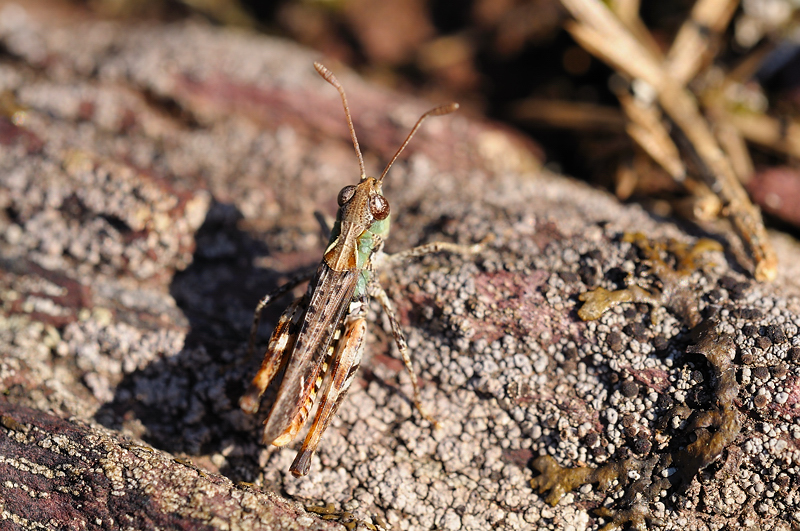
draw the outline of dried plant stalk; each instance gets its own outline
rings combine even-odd
[[[686,177],[686,169],[681,159],[678,148],[672,140],[661,119],[661,113],[657,108],[651,105],[642,105],[627,93],[620,92],[618,96],[623,109],[630,121],[626,129],[630,137],[658,163],[662,166],[673,179],[682,183]]]
[[[699,0],[693,7],[690,17],[684,22],[671,46],[664,65],[665,70],[676,83],[684,85],[694,77],[712,57],[713,51],[717,36],[727,27],[738,5],[738,0]]]
[[[800,157],[800,123],[793,121],[787,122],[768,116],[751,113],[731,113],[726,114],[726,119],[748,140],[766,147],[779,150],[795,157]]]
[[[690,76],[699,63],[683,64],[677,60],[688,55],[676,48],[672,62],[659,62],[628,30],[600,0],[561,0],[577,21],[566,24],[567,29],[584,48],[609,64],[628,79],[644,81],[652,88],[663,111],[677,126],[688,141],[699,164],[701,177],[718,196],[725,212],[736,231],[749,248],[754,265],[754,277],[761,281],[773,280],[777,274],[777,258],[767,236],[759,210],[752,204],[737,177],[729,158],[720,146],[708,123],[701,113],[697,100],[674,75],[672,71],[682,72],[682,77]],[[714,2],[710,1],[695,9],[695,15],[706,21],[711,13],[724,13],[730,10],[730,2]]]
[[[621,133],[626,127],[624,116],[615,108],[587,103],[548,100],[529,98],[515,105],[513,109],[514,116],[518,119],[544,124],[551,127],[558,127],[576,130],[603,131]]]
[[[745,184],[751,179],[754,171],[754,167],[742,131],[733,125],[730,121],[727,113],[720,113],[719,117],[715,119],[715,134],[722,147],[729,157],[733,169],[739,181]]]

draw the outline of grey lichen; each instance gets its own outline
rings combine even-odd
[[[786,273],[777,289],[752,283],[726,265],[722,254],[708,253],[719,264],[689,273],[671,299],[643,250],[618,236],[636,229],[652,241],[696,243],[681,228],[577,183],[528,166],[498,167],[482,157],[484,144],[502,133],[455,114],[428,128],[384,184],[395,218],[387,251],[396,252],[433,240],[472,243],[491,233],[499,237],[481,257],[428,256],[383,274],[421,378],[423,399],[443,425],[435,430],[414,415],[410,387],[377,306],[370,309],[369,343],[360,373],[303,480],[285,473],[298,448],[265,448],[259,444],[259,421],[242,415],[235,405],[258,361],[244,359],[247,329],[257,297],[318,260],[324,248],[313,211],[334,212],[336,194],[357,170],[338,100],[310,66],[319,57],[287,42],[191,23],[151,27],[44,15],[43,3],[0,2],[0,83],[24,112],[24,121],[0,116],[0,402],[33,412],[1,411],[31,431],[10,430],[0,421],[0,445],[19,445],[39,434],[31,427],[56,412],[107,445],[102,457],[119,463],[92,461],[91,487],[58,483],[74,469],[45,466],[66,447],[63,433],[41,439],[43,452],[27,460],[48,475],[15,478],[14,496],[43,482],[65,489],[36,515],[9,508],[31,528],[75,507],[74,491],[82,498],[81,518],[103,499],[106,474],[142,486],[135,501],[162,517],[165,510],[195,511],[209,528],[232,528],[219,509],[239,505],[252,521],[267,521],[264,508],[281,496],[304,502],[326,500],[359,520],[411,531],[435,528],[450,530],[600,528],[592,508],[604,506],[634,526],[643,506],[669,528],[784,527],[800,524],[800,414],[800,300],[796,281],[800,250],[784,242]],[[717,309],[717,332],[732,337],[737,352],[741,433],[717,459],[687,480],[667,459],[701,439],[728,438],[713,366],[704,354],[687,353],[690,326],[681,309],[682,292],[703,321]],[[427,105],[342,74],[359,121],[368,167],[391,158],[401,134]],[[560,465],[599,468],[626,460],[634,473],[604,494],[586,487],[565,496],[578,502],[551,505],[532,491],[530,461],[548,454]],[[615,305],[592,322],[575,319],[576,296],[599,286],[610,291],[639,285],[663,303]],[[170,480],[214,494],[206,497],[176,496],[162,505],[159,481]],[[289,504],[293,527],[339,526]],[[624,497],[634,483],[649,492],[669,480],[666,496]],[[286,300],[265,314],[262,345]],[[679,262],[666,243],[662,261],[672,270]],[[695,451],[695,469],[715,455]],[[503,149],[521,144],[509,136]]]
[[[645,303],[654,306],[666,306],[680,313],[690,327],[698,324],[700,317],[697,313],[696,297],[687,286],[689,276],[701,267],[703,255],[709,252],[719,252],[723,247],[716,241],[708,239],[700,239],[690,246],[685,243],[670,239],[667,243],[649,240],[643,233],[625,233],[621,240],[635,245],[643,255],[640,263],[650,269],[650,276],[658,280],[660,284],[647,289],[633,282],[624,289],[609,291],[601,286],[595,289],[580,294],[578,299],[585,303],[578,311],[579,316],[583,321],[597,320],[610,308],[623,303]],[[672,258],[674,264],[667,263]]]
[[[585,484],[597,483],[600,491],[608,491],[614,484],[626,493],[613,507],[602,507],[598,514],[611,520],[602,530],[617,529],[628,523],[637,529],[646,529],[646,522],[661,523],[651,515],[649,505],[657,501],[668,488],[686,488],[698,472],[716,460],[741,432],[741,420],[734,402],[739,393],[733,360],[736,350],[731,335],[719,332],[720,322],[717,315],[701,320],[699,294],[694,292],[687,280],[700,264],[699,259],[704,252],[722,250],[717,243],[709,240],[701,240],[690,246],[673,242],[666,245],[651,242],[643,234],[625,234],[621,241],[635,244],[644,255],[643,259],[660,285],[660,289],[650,292],[634,284],[625,289],[611,292],[600,287],[578,297],[585,303],[578,316],[585,320],[595,320],[615,305],[628,302],[644,302],[655,306],[666,305],[680,317],[691,331],[694,340],[685,352],[704,356],[712,370],[712,392],[717,404],[712,409],[696,412],[680,404],[665,414],[664,419],[673,418],[677,415],[687,419],[684,435],[675,440],[686,439],[686,433],[695,439],[676,448],[674,444],[646,460],[634,458],[613,461],[602,467],[562,468],[551,456],[545,455],[535,460],[532,465],[541,475],[531,480],[531,485],[541,493],[548,492],[546,500],[554,506],[563,495]],[[673,257],[674,267],[667,264],[669,257]],[[662,429],[666,427],[665,422],[659,422]],[[678,473],[667,473],[673,469]]]

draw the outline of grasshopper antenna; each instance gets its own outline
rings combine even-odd
[[[366,178],[364,161],[362,155],[356,135],[345,93],[343,88],[335,75],[319,62],[315,62],[314,66],[317,71],[323,78],[337,89],[340,94],[344,108],[348,125],[358,160],[360,171],[360,178],[362,181]]]
[[[413,136],[419,128],[424,120],[429,116],[439,116],[451,113],[457,110],[459,107],[459,103],[452,103],[440,106],[432,109],[423,114],[418,120],[403,143],[397,151],[384,170],[377,182],[381,183],[383,179],[393,164],[408,144]]]

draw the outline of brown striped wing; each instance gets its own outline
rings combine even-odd
[[[304,423],[310,410],[321,367],[335,332],[341,321],[353,297],[358,275],[357,270],[335,271],[322,261],[309,287],[310,297],[297,338],[274,404],[265,423],[263,439],[265,443],[285,444],[292,440]]]

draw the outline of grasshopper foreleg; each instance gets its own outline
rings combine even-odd
[[[434,425],[434,427],[438,427],[439,423],[426,410],[422,404],[421,395],[418,382],[418,378],[414,369],[408,350],[408,346],[403,332],[399,322],[396,317],[390,300],[384,289],[376,282],[370,282],[368,289],[370,295],[379,301],[390,322],[394,339],[411,380],[413,391],[413,399],[415,406],[423,417]]]
[[[326,241],[329,241],[331,237],[331,229],[323,213],[319,211],[315,211],[314,216],[320,226],[323,237]]]
[[[412,383],[414,396],[413,401],[422,416],[436,427],[440,424],[426,411],[422,404],[417,375],[414,370],[412,362],[409,355],[407,343],[404,334],[396,317],[389,297],[376,280],[369,284],[368,289],[370,295],[379,301],[390,322],[394,338]],[[491,236],[476,244],[464,245],[446,242],[431,242],[392,255],[380,253],[380,267],[386,265],[392,265],[407,259],[417,257],[436,252],[444,251],[462,255],[476,254],[483,251],[487,243],[491,240]]]

